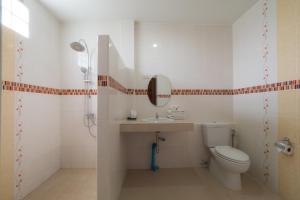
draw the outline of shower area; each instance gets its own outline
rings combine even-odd
[[[1,76],[2,80],[1,107],[0,172],[0,200],[80,200],[115,199],[120,192],[126,172],[124,138],[120,137],[118,125],[114,122],[126,116],[132,101],[116,80],[121,81],[122,85],[132,88],[127,81],[134,79],[128,75],[133,72],[124,63],[116,49],[121,49],[131,58],[127,65],[133,66],[133,39],[134,22],[129,21],[110,23],[99,22],[91,23],[69,23],[61,24],[56,17],[36,0],[27,0],[20,2],[16,0],[5,0],[8,6],[18,3],[27,17],[24,21],[25,30],[18,30],[2,25],[1,34]],[[101,133],[97,127],[101,127]]]
[[[28,23],[28,34],[22,34],[22,31],[17,32],[11,28],[1,25],[1,58],[2,65],[1,74],[2,82],[1,107],[0,174],[0,200],[47,200],[74,199],[97,200],[97,125],[98,49],[97,36],[79,33],[61,25],[55,17],[36,0],[27,0],[19,4],[29,16]],[[7,5],[17,2],[14,0],[6,0]]]
[[[83,74],[84,92],[84,99],[83,122],[84,126],[88,129],[89,135],[94,138],[96,138],[96,134],[92,132],[93,127],[96,127],[96,116],[95,111],[93,108],[93,102],[92,95],[96,94],[95,90],[93,93],[93,86],[96,82],[97,78],[95,80],[95,76],[93,76],[93,69],[91,65],[92,63],[92,58],[93,54],[90,54],[90,52],[87,44],[85,40],[81,39],[77,42],[73,42],[69,45],[73,50],[77,52],[78,56],[78,61],[77,65],[79,66],[80,70]],[[94,86],[94,91],[95,89],[95,84]]]
[[[45,180],[41,184],[37,186],[29,193],[22,194],[24,200],[53,199],[78,199],[97,200],[97,183],[96,179],[97,157],[97,119],[96,115],[97,109],[97,67],[96,46],[88,45],[86,39],[75,39],[73,40],[67,41],[63,44],[64,52],[70,56],[61,58],[62,65],[61,82],[59,99],[60,103],[60,117],[59,126],[60,130],[59,137],[60,149],[58,153],[60,161],[59,169]],[[97,41],[90,41],[97,46]]]

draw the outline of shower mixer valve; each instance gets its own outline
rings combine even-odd
[[[94,119],[95,118],[95,114],[93,113],[89,113],[91,114],[86,114],[86,117],[89,119]]]

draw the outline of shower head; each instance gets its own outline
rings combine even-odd
[[[85,46],[79,42],[72,42],[70,45],[72,49],[78,52],[82,52],[86,50]]]
[[[85,67],[80,67],[81,72],[85,74],[87,73],[88,69]]]
[[[87,56],[87,64],[81,64],[83,63],[79,64],[82,66],[80,68],[81,72],[85,74],[85,75],[89,73],[90,71],[90,58],[89,49],[85,40],[81,39],[80,40],[76,42],[72,42],[70,45],[70,46],[73,50],[81,53],[86,52]]]

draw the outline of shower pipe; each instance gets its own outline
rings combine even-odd
[[[92,80],[91,73],[91,58],[88,46],[85,40],[81,39],[77,42],[73,42],[70,44],[71,48],[77,52],[81,53],[86,52],[88,57],[88,67],[80,66],[81,71],[84,75],[84,87],[87,91],[91,89]],[[86,128],[88,128],[89,133],[91,137],[96,138],[96,135],[92,133],[92,128],[97,125],[96,124],[95,114],[92,111],[92,95],[88,94],[84,96],[84,112],[83,123]]]

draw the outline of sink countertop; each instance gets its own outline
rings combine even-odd
[[[136,120],[122,120],[121,119],[120,124],[150,124],[148,123],[154,124],[152,123],[161,124],[167,124],[182,123],[193,123],[194,125],[194,122],[187,120],[176,120],[164,121],[166,120],[156,122],[152,121]]]
[[[128,120],[123,120],[125,121],[120,121],[120,131],[123,133],[144,133],[146,132],[151,133],[159,131],[162,132],[177,132],[192,131],[194,128],[194,122],[186,120],[163,121],[156,122],[154,121],[146,121],[138,120],[134,121]]]

